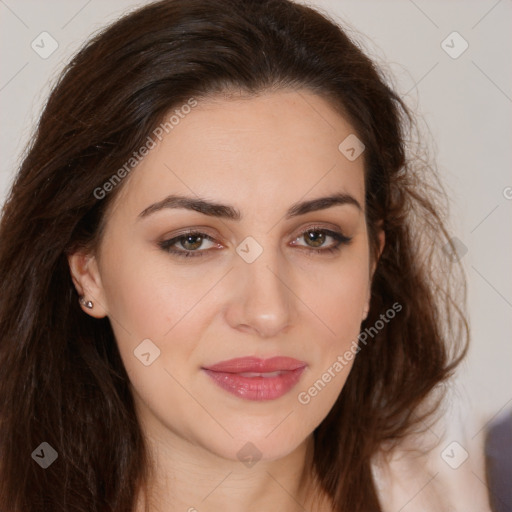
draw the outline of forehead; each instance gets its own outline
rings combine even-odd
[[[241,98],[214,97],[198,101],[196,106],[180,116],[178,122],[159,139],[153,135],[155,146],[132,172],[119,197],[123,199],[119,207],[139,210],[171,193],[180,193],[211,198],[227,204],[235,204],[242,212],[256,210],[274,210],[296,202],[299,198],[312,198],[337,192],[350,193],[364,205],[364,162],[362,156],[352,161],[346,158],[339,148],[340,143],[355,133],[352,127],[325,99],[306,91],[282,91]]]

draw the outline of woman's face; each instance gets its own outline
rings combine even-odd
[[[329,412],[344,385],[353,362],[346,352],[354,353],[357,336],[367,308],[372,270],[364,211],[363,154],[354,160],[353,137],[340,146],[355,130],[322,99],[310,93],[286,91],[245,99],[219,99],[200,102],[179,120],[131,173],[107,218],[104,235],[96,255],[88,259],[75,254],[69,261],[85,297],[95,303],[90,315],[109,317],[131,384],[139,417],[149,436],[172,445],[186,441],[230,460],[250,456],[271,459],[285,456],[301,444]],[[170,197],[186,197],[190,205],[203,200],[203,207],[188,208]],[[337,195],[338,201],[314,201]],[[203,235],[184,236],[190,229]]]

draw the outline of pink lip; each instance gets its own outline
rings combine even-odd
[[[241,398],[260,401],[277,399],[285,394],[295,386],[307,365],[303,362],[289,357],[279,356],[264,360],[254,357],[238,358],[225,361],[203,368],[206,374],[210,376],[221,388]],[[267,374],[277,372],[274,376],[256,376],[240,375],[247,373],[256,373]]]

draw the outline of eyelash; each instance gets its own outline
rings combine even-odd
[[[204,239],[212,241],[216,241],[213,238],[203,232],[191,230],[181,234],[177,237],[159,242],[159,246],[168,253],[182,257],[201,257],[210,250],[193,250],[174,250],[170,249],[173,245],[190,236],[194,237],[199,236]],[[340,233],[319,227],[309,227],[295,238],[295,240],[311,232],[322,233],[333,238],[337,243],[335,246],[324,249],[306,248],[307,251],[324,255],[336,253],[340,251],[342,245],[347,245],[351,242],[352,238],[344,235]]]

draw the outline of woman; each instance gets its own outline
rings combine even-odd
[[[284,0],[163,0],[132,12],[93,38],[68,65],[50,97],[4,209],[0,229],[0,357],[1,367],[0,495],[3,511],[100,511],[250,510],[377,511],[394,509],[396,501],[384,476],[397,450],[429,451],[426,434],[440,412],[444,385],[467,351],[467,324],[453,291],[453,272],[444,220],[443,195],[434,170],[408,142],[415,135],[413,118],[368,57],[336,25],[312,9]],[[432,483],[427,501],[434,511],[446,506]]]

